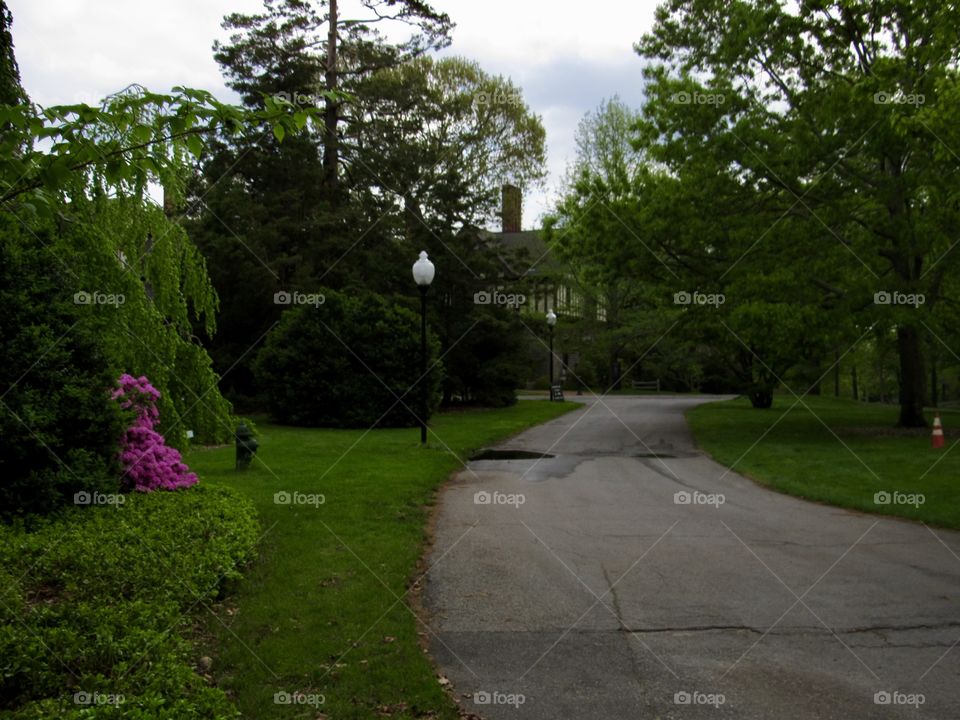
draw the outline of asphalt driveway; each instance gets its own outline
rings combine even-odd
[[[587,719],[646,718],[960,718],[960,534],[815,504],[771,492],[709,460],[695,449],[682,414],[687,408],[713,398],[610,397],[518,436],[497,449],[551,454],[555,457],[477,460],[455,477],[442,494],[424,598],[431,622],[431,652],[468,711],[489,718]]]

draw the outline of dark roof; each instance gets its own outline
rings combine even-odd
[[[517,278],[525,276],[549,276],[557,274],[567,274],[564,266],[557,261],[544,239],[541,230],[529,230],[511,233],[495,232],[474,226],[468,225],[459,229],[458,234],[469,234],[498,251],[498,255],[506,273]]]
[[[508,268],[517,275],[544,274],[559,269],[560,265],[555,259],[539,230],[529,230],[511,233],[481,231],[481,237],[491,243],[503,248],[504,252],[500,253],[501,259]]]

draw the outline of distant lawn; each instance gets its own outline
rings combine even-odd
[[[424,632],[409,610],[407,592],[423,548],[426,519],[435,489],[461,464],[451,451],[464,460],[475,450],[582,405],[533,400],[503,410],[477,410],[439,414],[434,420],[428,448],[420,449],[418,429],[359,431],[301,429],[262,424],[259,460],[245,473],[233,470],[234,448],[195,450],[186,459],[206,484],[231,486],[248,496],[256,505],[265,534],[260,545],[261,555],[228,603],[208,625],[212,672],[219,685],[234,695],[244,718],[451,718],[459,715],[435,678],[434,670],[418,644],[418,632]],[[276,504],[275,493],[300,493],[317,504]],[[300,704],[275,704],[276,693],[303,693]]]
[[[772,488],[801,497],[870,512],[902,516],[949,528],[960,528],[960,450],[951,449],[960,439],[960,412],[942,413],[947,430],[947,443],[943,450],[932,450],[929,431],[900,431],[893,428],[899,410],[890,405],[869,405],[830,398],[806,397],[802,403],[789,410],[796,398],[779,394],[771,410],[754,410],[746,399],[712,403],[690,410],[687,415],[698,444],[719,462]],[[923,494],[925,502],[917,506],[903,503],[876,504],[874,494],[885,491],[897,500],[906,501],[910,494]],[[776,426],[760,440],[769,427]]]

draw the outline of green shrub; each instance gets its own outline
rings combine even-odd
[[[92,312],[107,312],[111,310],[76,304],[70,288],[76,285],[70,271],[73,255],[48,235],[43,240],[27,235],[9,215],[0,213],[0,390],[0,438],[0,519],[7,520],[14,516],[48,512],[73,500],[73,494],[81,490],[111,492],[116,486],[115,446],[123,428],[117,406],[108,399],[114,379],[95,332],[84,320]]]
[[[17,526],[0,527],[0,579],[3,595],[0,604],[0,716],[22,720],[28,718],[225,718],[237,717],[232,704],[222,691],[208,686],[190,665],[197,660],[187,637],[195,614],[219,594],[227,581],[240,577],[240,568],[251,556],[259,531],[253,508],[247,499],[227,489],[198,486],[185,491],[126,495],[123,504],[77,508],[28,532]],[[95,701],[121,695],[124,701],[116,706]],[[92,704],[78,703],[76,693],[87,693]]]
[[[287,310],[270,334],[255,363],[257,379],[271,412],[279,421],[295,425],[347,427],[402,427],[418,424],[414,412],[419,413],[419,387],[414,387],[420,376],[420,319],[415,313],[389,303],[379,295],[367,294],[356,296],[327,292],[324,303],[317,306],[303,305]],[[430,412],[437,406],[440,367],[434,366],[427,379]],[[432,366],[438,352],[437,342],[431,338],[428,344],[428,367]]]
[[[530,341],[530,331],[525,327],[515,311],[510,309],[484,306],[464,317],[471,322],[470,330],[465,334],[460,330],[461,336],[445,358],[446,375],[443,381],[444,398],[446,402],[480,405],[490,407],[506,407],[517,402],[516,393],[529,369],[537,361]],[[446,341],[453,343],[458,338],[449,336]],[[548,352],[544,349],[542,358],[546,358]]]

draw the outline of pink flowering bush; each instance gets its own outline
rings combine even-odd
[[[119,459],[123,470],[122,487],[142,492],[151,492],[157,490],[173,490],[193,485],[198,482],[197,476],[191,472],[176,449],[166,445],[164,437],[153,429],[160,416],[155,403],[161,396],[145,376],[136,378],[124,373],[119,379],[119,388],[114,391],[112,397],[120,402],[121,408],[134,412],[134,422],[126,431],[121,441]]]

